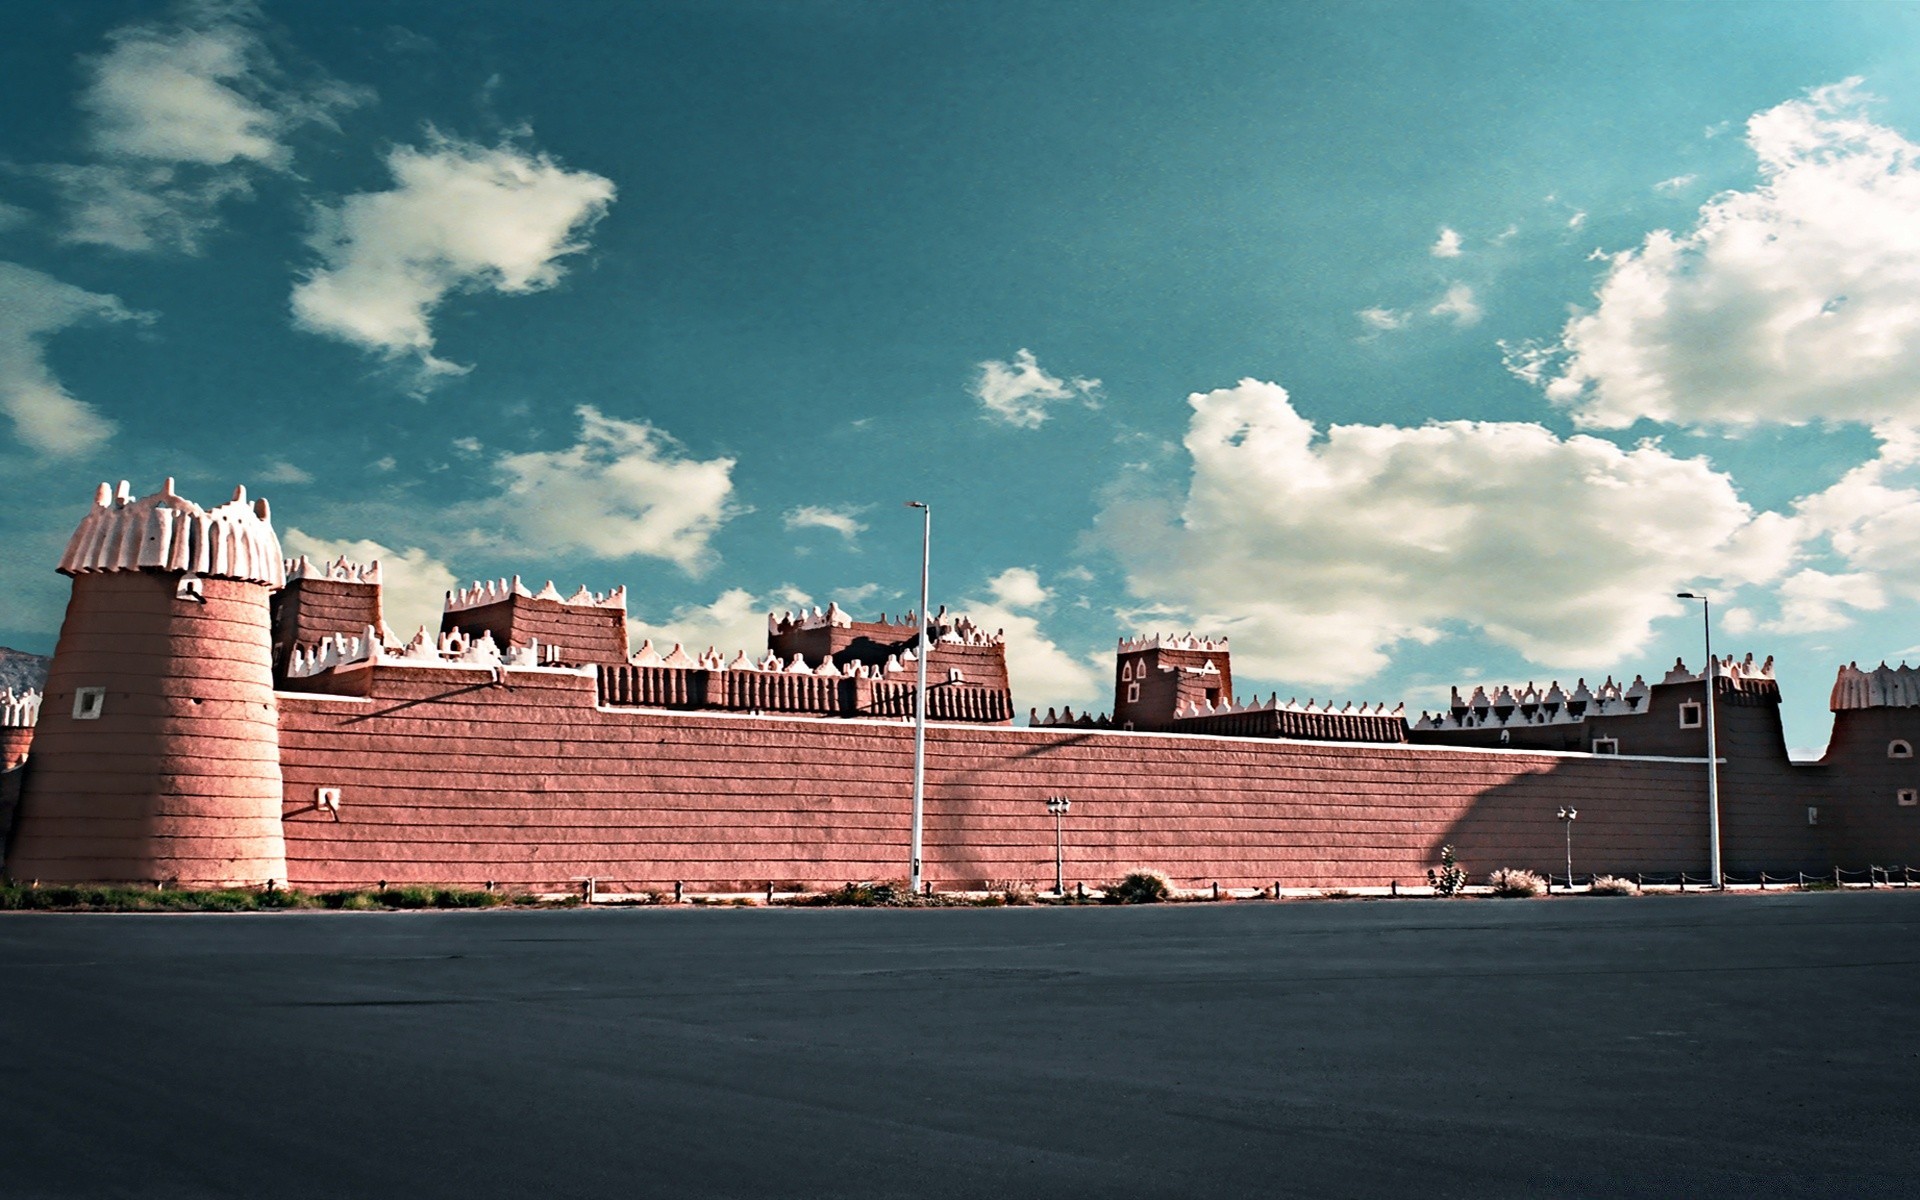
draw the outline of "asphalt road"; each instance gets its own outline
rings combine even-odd
[[[5,1197],[845,1197],[1732,1196],[1920,1193],[1920,889],[1907,893],[1190,905],[1154,908],[891,911],[665,910],[198,916],[4,915],[0,925],[0,1191]]]

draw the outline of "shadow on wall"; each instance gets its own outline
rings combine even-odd
[[[1710,835],[1706,761],[1645,781],[1584,768],[1594,759],[1566,758],[1543,775],[1494,787],[1483,793],[1431,849],[1436,864],[1441,844],[1451,844],[1475,883],[1501,867],[1523,868],[1562,878],[1567,874],[1569,824],[1558,816],[1563,806],[1578,812],[1571,824],[1572,871],[1578,879],[1597,874],[1706,877],[1710,876]],[[1830,869],[1840,851],[1843,816],[1827,800],[1828,778],[1824,767],[1791,765],[1784,760],[1720,764],[1720,820],[1723,872],[1738,879]],[[1808,808],[1817,810],[1815,823],[1809,824]]]

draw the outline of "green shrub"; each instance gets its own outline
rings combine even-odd
[[[1169,879],[1164,873],[1153,869],[1141,868],[1130,871],[1117,882],[1105,888],[1105,902],[1116,904],[1140,904],[1164,902],[1172,899],[1172,887]]]
[[[1612,875],[1600,875],[1591,880],[1589,895],[1612,896],[1633,895],[1637,889],[1632,881]]]
[[[1499,868],[1488,876],[1488,884],[1494,895],[1504,897],[1532,897],[1540,895],[1546,886],[1542,877],[1530,870],[1514,868]]]
[[[1427,879],[1435,895],[1441,897],[1453,897],[1462,893],[1467,883],[1467,871],[1458,863],[1454,847],[1450,843],[1441,846],[1441,862],[1439,868],[1430,868],[1427,872]]]

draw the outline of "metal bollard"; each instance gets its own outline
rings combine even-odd
[[[1398,889],[1397,880],[1390,880],[1390,894],[1395,897],[1399,896]]]
[[[1273,885],[1273,898],[1278,901],[1281,897],[1281,885],[1280,881],[1276,880]]]
[[[1220,898],[1220,891],[1218,881],[1212,882],[1212,899],[1217,902]]]
[[[674,902],[678,904],[683,902],[683,881],[676,881],[674,887]]]
[[[766,902],[769,904],[773,903],[774,897],[774,881],[769,881],[766,892]]]
[[[1843,884],[1841,876],[1841,870],[1836,864],[1833,870],[1833,881],[1836,888],[1842,888]]]
[[[596,902],[596,881],[594,877],[587,877],[583,884],[583,900],[590,905]]]
[[[1086,895],[1084,882],[1077,882],[1076,887],[1077,899],[1085,900]]]

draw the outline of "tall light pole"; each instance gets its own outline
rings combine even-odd
[[[1570,892],[1574,885],[1571,852],[1571,836],[1572,824],[1577,818],[1577,809],[1570,807],[1563,807],[1558,810],[1558,818],[1564,823],[1566,834],[1566,863],[1568,878],[1568,888]]]
[[[1055,816],[1056,830],[1056,894],[1064,897],[1064,887],[1062,818],[1070,809],[1070,799],[1064,796],[1054,796],[1047,799],[1046,804],[1049,812]]]
[[[910,893],[918,895],[922,886],[922,861],[928,642],[928,586],[930,555],[931,509],[927,502],[909,501],[905,505],[923,512],[923,548],[920,581],[920,598],[915,705],[915,731],[912,800],[910,867]]]
[[[1722,855],[1720,830],[1715,708],[1715,663],[1711,647],[1710,598],[1703,594],[1684,592],[1675,594],[1677,598],[1701,601],[1703,606],[1703,634],[1705,642],[1706,664],[1703,676],[1706,694],[1704,712],[1707,741],[1710,854],[1711,883],[1716,890],[1723,889]]]

